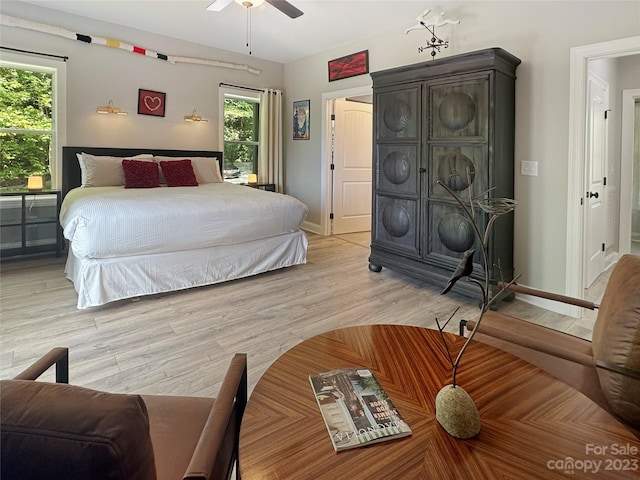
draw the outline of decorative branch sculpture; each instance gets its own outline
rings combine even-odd
[[[437,182],[451,195],[462,208],[465,214],[469,219],[476,235],[480,241],[485,277],[483,283],[471,276],[473,269],[473,257],[476,250],[472,249],[465,251],[461,260],[441,294],[447,294],[456,282],[464,277],[468,277],[468,281],[478,285],[482,293],[481,312],[474,328],[456,357],[455,361],[451,362],[452,366],[452,385],[456,387],[456,379],[457,369],[462,356],[482,319],[483,315],[495,301],[504,288],[490,298],[490,291],[491,273],[489,269],[488,246],[491,230],[494,223],[499,217],[514,210],[517,203],[515,200],[504,198],[489,198],[482,200],[477,200],[475,204],[486,213],[491,214],[483,235],[475,219],[474,203],[470,192],[469,207],[461,200],[459,196],[444,183]],[[441,327],[437,319],[436,320],[441,334],[451,318]],[[445,343],[448,352],[450,347]]]
[[[486,312],[506,287],[491,297],[491,272],[489,268],[488,249],[490,237],[490,233],[495,221],[501,216],[513,211],[516,205],[514,200],[506,198],[488,198],[475,201],[475,205],[490,216],[483,235],[475,218],[474,200],[469,186],[469,207],[464,203],[454,191],[442,182],[437,182],[451,195],[462,208],[469,220],[480,243],[484,273],[484,282],[472,277],[474,250],[470,249],[466,251],[441,294],[445,294],[449,292],[456,282],[465,277],[480,288],[482,295],[482,299],[480,315],[472,331],[454,359],[449,345],[444,334],[444,329],[457,312],[457,308],[442,326],[436,317],[436,322],[452,368],[452,384],[444,387],[438,394],[436,398],[436,418],[446,431],[457,438],[469,438],[476,435],[480,429],[480,421],[479,414],[472,399],[461,387],[457,387],[457,371],[462,357],[479,326],[483,317]],[[510,282],[507,286],[515,282],[517,278]],[[497,267],[500,273],[499,261]]]

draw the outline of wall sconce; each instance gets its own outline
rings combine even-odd
[[[208,120],[203,118],[200,116],[196,114],[196,110],[194,109],[191,115],[188,115],[184,116],[184,121],[195,122],[208,122]]]
[[[112,100],[109,100],[108,105],[109,106],[101,106],[97,107],[96,112],[100,114],[111,114],[124,115],[128,115],[128,113],[122,111],[118,108],[114,107],[113,104]]]
[[[247,177],[247,181],[250,185],[251,184],[257,183],[257,174],[248,174]]]
[[[40,175],[33,175],[28,177],[28,180],[27,187],[29,191],[41,191],[43,188],[43,177]]]

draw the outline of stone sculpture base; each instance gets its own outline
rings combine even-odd
[[[436,397],[436,419],[445,430],[451,435],[460,439],[466,439],[471,438],[478,434],[481,428],[480,417],[479,413],[470,395],[460,386],[447,385],[439,391]]]

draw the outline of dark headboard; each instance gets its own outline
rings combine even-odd
[[[127,157],[145,153],[160,156],[183,157],[187,158],[192,157],[217,157],[220,167],[220,172],[223,173],[223,152],[217,151],[153,149],[145,148],[123,148],[101,147],[85,147],[63,146],[62,185],[62,198],[70,190],[81,185],[81,172],[79,163],[76,155],[83,152],[93,155],[104,156]]]

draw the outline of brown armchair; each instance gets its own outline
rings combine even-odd
[[[640,438],[640,256],[624,255],[613,268],[600,306],[588,301],[553,294],[512,284],[510,290],[592,309],[599,308],[591,341],[538,325],[495,311],[486,312],[473,339],[498,347],[540,367],[580,391],[615,416]],[[461,330],[472,331],[477,322],[463,320]]]
[[[68,384],[68,348],[55,348],[14,379],[0,381],[0,462],[0,476],[3,480],[32,479],[125,480],[230,479],[237,459],[240,424],[247,399],[247,367],[245,354],[235,354],[216,398],[105,393]],[[56,383],[34,381],[52,365],[56,365]]]

